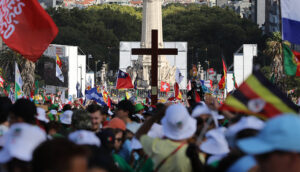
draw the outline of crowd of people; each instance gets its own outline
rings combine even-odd
[[[193,98],[189,99],[190,106],[173,102],[161,103],[151,106],[125,99],[119,102],[112,108],[101,106],[91,101],[88,105],[67,104],[60,108],[48,102],[37,104],[27,99],[19,99],[13,104],[8,97],[0,97],[0,156],[1,172],[116,172],[120,171],[131,172],[167,172],[213,172],[217,171],[234,172],[261,171],[265,172],[300,171],[300,119],[299,114],[284,114],[265,121],[253,116],[248,116],[244,114],[234,114],[226,111],[222,112],[218,111],[219,104],[212,96],[206,95],[201,102],[196,103]]]

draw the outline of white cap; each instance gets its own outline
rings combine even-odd
[[[0,152],[0,163],[5,163],[9,161],[13,158],[15,158],[26,162],[31,161],[32,157],[32,154],[36,147],[46,140],[46,134],[43,130],[36,126],[25,123],[18,123],[11,126],[11,127],[5,136],[5,143],[3,148]]]
[[[37,116],[36,117],[37,119],[46,123],[49,123],[49,119],[47,119],[46,115],[46,111],[42,108],[41,107],[37,107]]]
[[[73,112],[74,111],[68,110],[66,111],[62,114],[61,113],[60,119],[61,123],[69,125],[71,125]]]
[[[134,137],[131,141],[131,149],[133,150],[142,149],[142,146],[140,142],[138,142],[140,141],[135,138]]]
[[[163,128],[162,125],[155,123],[154,123],[151,128],[149,132],[146,134],[150,137],[155,138],[163,138],[164,136]]]
[[[136,133],[141,126],[141,124],[134,122],[130,122],[132,123],[127,123],[126,128],[128,130],[134,134]]]
[[[196,120],[190,116],[186,108],[181,104],[173,104],[167,108],[166,113],[162,120],[161,121],[163,127],[164,135],[168,138],[175,140],[181,140],[186,139],[192,137],[196,130]]]
[[[264,126],[265,125],[263,121],[253,116],[249,116],[245,117],[242,117],[238,122],[234,124],[229,127],[225,134],[226,138],[227,139],[230,146],[230,147],[234,148],[235,146],[235,138],[237,133],[242,130],[246,129],[250,129],[261,130]]]
[[[212,112],[211,111],[205,103],[202,103],[198,105],[193,109],[192,113],[192,117],[196,118],[202,115],[206,114],[211,115]]]
[[[221,155],[229,153],[229,147],[224,135],[224,127],[220,127],[220,128],[213,129],[208,131],[206,134],[206,139],[200,146],[200,148],[203,152],[214,155]]]
[[[94,134],[96,133],[86,130],[80,130],[70,133],[68,137],[69,139],[70,140],[76,144],[81,145],[94,145],[100,147],[101,143],[99,138]]]

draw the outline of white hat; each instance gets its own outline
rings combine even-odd
[[[53,109],[51,111],[50,109],[50,113],[53,115],[56,115],[57,113],[57,111]]]
[[[155,138],[163,138],[164,136],[163,128],[162,125],[155,123],[154,123],[151,128],[149,132],[146,134],[150,137]]]
[[[181,104],[173,104],[167,108],[166,113],[165,115],[161,121],[163,127],[164,135],[169,138],[175,140],[181,140],[186,139],[192,137],[196,130],[196,120],[190,116],[186,108]]]
[[[192,113],[192,117],[196,118],[202,115],[207,114],[211,115],[212,112],[211,111],[205,103],[202,103],[198,105],[193,109]]]
[[[203,152],[214,155],[221,155],[229,153],[229,147],[224,135],[224,127],[220,127],[220,128],[213,129],[208,131],[206,134],[206,141],[203,142],[200,146],[200,148]]]
[[[66,111],[62,114],[61,113],[60,119],[61,123],[69,125],[71,125],[73,112],[74,111],[68,110]]]
[[[32,154],[36,147],[46,140],[46,134],[43,130],[36,126],[25,123],[19,123],[12,125],[8,132],[5,136],[5,143],[3,148],[0,152],[0,163],[5,163],[9,161],[13,158],[15,158],[24,161],[31,161],[32,157]]]
[[[140,142],[138,142],[140,141],[135,138],[134,137],[131,141],[131,149],[133,150],[142,149],[142,146]]]
[[[226,138],[228,141],[230,147],[234,148],[235,146],[235,138],[237,133],[242,130],[246,129],[250,129],[261,130],[264,126],[264,122],[261,120],[253,116],[246,116],[248,117],[243,117],[236,123],[229,127],[225,134]]]
[[[126,125],[126,129],[133,133],[134,135],[136,133],[141,126],[141,124],[134,122],[130,122],[132,123],[127,123]]]
[[[49,123],[49,119],[47,119],[46,115],[46,111],[42,108],[41,107],[37,107],[37,116],[36,117],[37,119],[46,123]]]
[[[99,138],[94,134],[96,133],[86,130],[80,130],[70,133],[68,137],[69,139],[70,140],[76,144],[81,145],[94,145],[100,147],[101,143]]]

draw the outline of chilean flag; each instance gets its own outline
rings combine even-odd
[[[121,89],[128,88],[126,89],[134,88],[132,82],[132,81],[128,73],[122,72],[124,71],[119,70],[118,75],[116,89]]]
[[[300,1],[298,0],[281,0],[281,4],[282,24],[282,39],[290,42],[296,44],[300,44],[300,11],[299,9],[300,5]]]

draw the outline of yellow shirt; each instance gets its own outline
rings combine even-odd
[[[168,139],[166,139],[152,138],[146,135],[143,135],[140,139],[140,141],[146,154],[152,159],[155,165],[154,170],[158,165],[159,163],[173,152],[181,143],[177,142],[174,142]],[[186,144],[170,157],[167,160],[161,167],[158,171],[163,172],[168,172],[166,171],[175,172],[190,172],[192,171],[192,167],[190,161],[190,160],[186,155],[186,151],[188,144]]]

